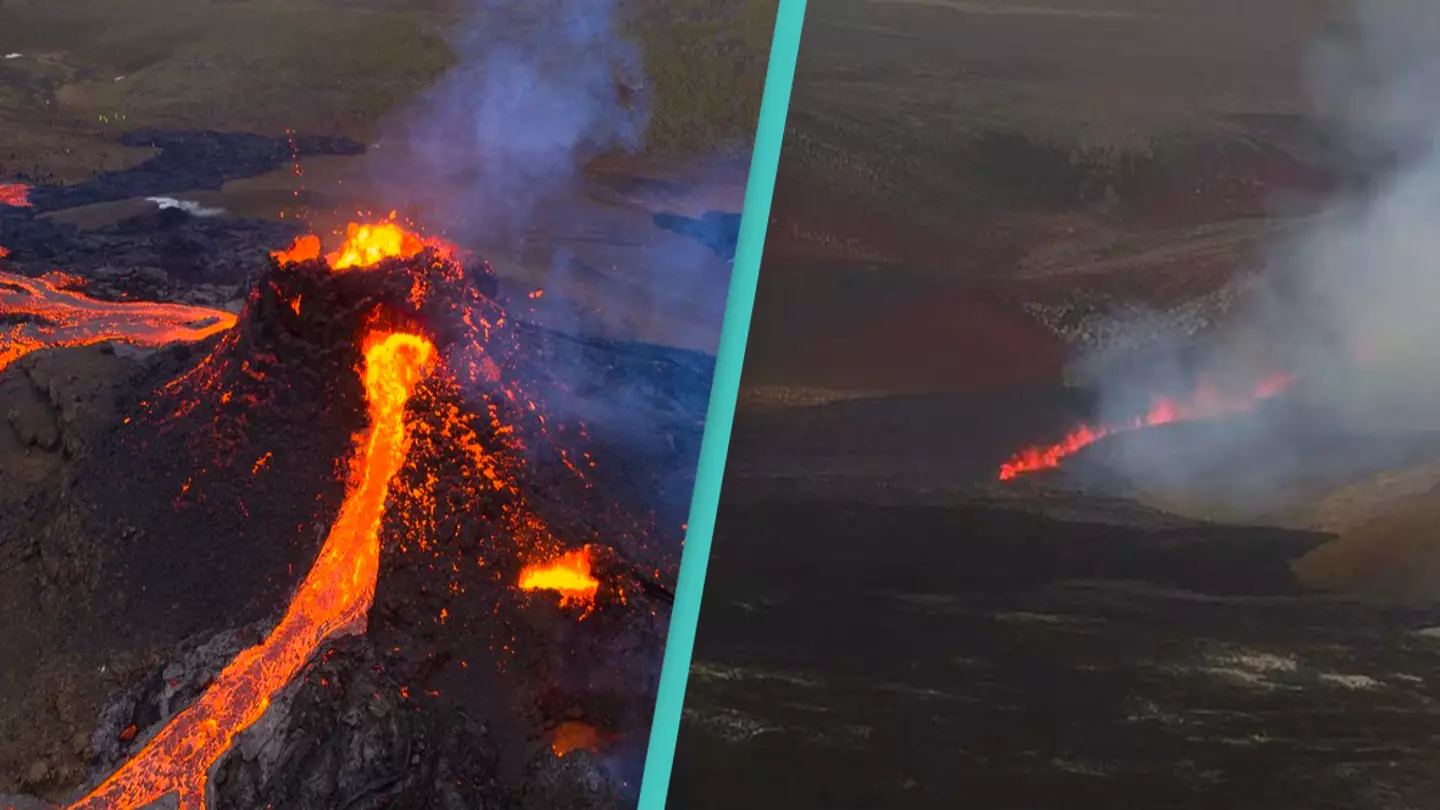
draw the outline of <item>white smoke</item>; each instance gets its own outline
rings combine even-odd
[[[179,209],[197,217],[214,217],[226,215],[226,211],[222,208],[204,206],[197,202],[167,197],[147,197],[146,201],[154,203],[160,210],[171,209]]]
[[[1315,49],[1307,66],[1316,118],[1371,176],[1364,188],[1333,199],[1292,236],[1271,246],[1257,285],[1225,331],[1226,336],[1199,347],[1184,338],[1156,342],[1146,362],[1123,373],[1107,371],[1099,384],[1102,416],[1112,418],[1135,413],[1138,398],[1156,389],[1181,390],[1197,378],[1253,377],[1260,372],[1282,370],[1300,375],[1293,403],[1240,420],[1226,420],[1189,432],[1162,432],[1127,444],[1108,461],[1133,480],[1163,479],[1168,486],[1189,491],[1216,489],[1216,477],[1243,466],[1245,497],[1257,503],[1287,490],[1299,477],[1317,475],[1317,465],[1354,468],[1368,442],[1354,443],[1361,450],[1316,457],[1315,444],[1338,444],[1340,437],[1375,437],[1372,447],[1405,432],[1440,429],[1440,46],[1440,4],[1429,0],[1360,0],[1343,28]],[[1087,357],[1080,364],[1100,368],[1097,358]]]

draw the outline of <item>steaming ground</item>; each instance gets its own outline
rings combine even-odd
[[[1314,3],[1282,2],[1249,9],[1238,28],[1224,3],[1070,1],[1030,5],[844,2],[810,10],[751,339],[670,798],[683,806],[955,807],[957,803],[1012,810],[1089,806],[1287,809],[1432,807],[1440,798],[1434,751],[1440,563],[1434,528],[1440,485],[1430,337],[1434,258],[1432,173],[1433,73],[1425,73],[1437,18],[1427,4],[1390,4],[1420,16],[1372,29],[1365,121],[1314,115],[1314,97],[1335,101],[1344,62],[1316,63],[1313,42],[1339,18]],[[1276,371],[1301,373],[1295,389],[1248,414],[1109,437],[1052,471],[1001,485],[997,469],[1020,447],[1057,441],[1078,423],[1135,415],[1150,394],[1210,374]]]

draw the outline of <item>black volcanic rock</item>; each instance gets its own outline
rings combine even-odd
[[[0,260],[0,269],[37,276],[61,267],[65,272],[92,280],[86,294],[99,299],[181,300],[202,285],[226,288],[226,297],[215,301],[216,305],[241,296],[249,283],[269,266],[269,252],[287,245],[301,229],[296,223],[193,217],[178,209],[162,209],[100,229],[87,231],[53,225],[45,220],[8,220],[28,223],[6,238],[0,233],[0,244],[10,249],[10,256]],[[8,222],[0,218],[1,232]]]
[[[709,211],[698,218],[669,213],[658,213],[653,216],[653,222],[658,227],[694,239],[725,260],[733,260],[738,241],[742,215],[738,213]]]
[[[202,131],[136,131],[123,134],[118,140],[124,146],[160,149],[160,154],[129,169],[98,174],[84,182],[68,186],[35,185],[28,194],[34,210],[41,213],[79,206],[196,189],[218,189],[227,181],[268,173],[299,157],[314,155],[358,155],[365,151],[363,145],[349,139],[303,136],[290,140],[245,133]]]
[[[388,674],[380,656],[366,639],[351,637],[334,643],[288,688],[262,720],[246,732],[212,770],[214,810],[241,810],[269,806],[303,810],[329,810],[336,807],[460,810],[501,806],[502,792],[494,777],[495,754],[483,726],[457,714],[418,710],[403,694],[404,685]]]
[[[269,251],[283,247],[299,233],[299,224],[196,217],[178,208],[160,208],[99,230],[84,232],[41,215],[73,207],[202,189],[217,189],[229,181],[271,172],[300,157],[312,155],[362,155],[364,146],[348,139],[304,136],[287,139],[243,133],[195,131],[140,131],[123,134],[118,141],[125,145],[160,149],[160,154],[132,168],[98,174],[82,182],[66,186],[46,185],[43,178],[18,178],[34,184],[29,193],[30,207],[0,206],[0,244],[10,253],[6,267],[37,275],[58,268],[83,276],[101,268],[158,267],[176,282],[241,285],[264,269]],[[98,297],[167,298],[169,290],[142,285],[108,284],[91,291]]]
[[[1044,518],[1040,498],[1015,498],[1004,508],[953,499],[944,507],[898,502],[878,506],[823,496],[727,500],[720,509],[706,601],[669,794],[671,803],[698,810],[733,808],[762,795],[794,796],[826,808],[954,808],[957,785],[975,806],[1023,810],[1062,807],[1242,808],[1246,810],[1371,810],[1427,806],[1439,786],[1433,764],[1440,612],[1434,605],[1386,606],[1306,591],[1288,569],[1291,562],[1328,538],[1321,534],[1180,520],[1164,526]]]

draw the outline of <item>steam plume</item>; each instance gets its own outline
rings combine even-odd
[[[1123,472],[1178,487],[1213,488],[1223,459],[1243,458],[1247,474],[1244,496],[1252,507],[1274,498],[1300,476],[1316,475],[1316,464],[1354,467],[1362,459],[1352,451],[1322,462],[1301,444],[1317,436],[1393,436],[1399,431],[1440,429],[1440,226],[1440,48],[1440,5],[1424,0],[1358,2],[1346,28],[1315,50],[1308,72],[1317,118],[1337,136],[1354,160],[1380,167],[1363,189],[1332,200],[1291,237],[1273,245],[1250,299],[1220,339],[1196,348],[1178,336],[1158,343],[1146,362],[1123,371],[1105,370],[1097,378],[1103,419],[1134,415],[1139,397],[1155,390],[1182,390],[1199,376],[1212,380],[1254,379],[1256,375],[1280,370],[1300,374],[1299,405],[1274,408],[1249,420],[1227,420],[1200,428],[1190,441],[1165,432],[1130,443],[1113,460]],[[1081,367],[1104,369],[1103,357],[1082,357]]]

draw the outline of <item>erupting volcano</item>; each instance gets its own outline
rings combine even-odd
[[[1001,466],[998,475],[999,480],[1008,481],[1024,474],[1056,468],[1067,458],[1110,435],[1179,422],[1200,420],[1249,411],[1263,401],[1272,398],[1287,389],[1294,381],[1294,375],[1283,374],[1270,376],[1243,395],[1224,394],[1212,386],[1202,384],[1188,400],[1179,401],[1163,397],[1157,399],[1145,414],[1129,422],[1097,425],[1081,424],[1068,433],[1061,441],[1048,445],[1035,445],[1022,450]]]
[[[523,342],[542,340],[512,320],[497,300],[488,266],[466,267],[451,244],[401,227],[393,217],[350,226],[329,253],[314,235],[272,254],[272,266],[253,286],[240,314],[176,304],[98,301],[77,291],[81,280],[57,273],[40,278],[0,275],[0,311],[10,323],[0,331],[0,366],[33,350],[114,341],[151,347],[206,342],[197,359],[180,348],[145,361],[159,373],[117,436],[117,453],[137,458],[152,442],[195,455],[173,502],[154,514],[163,534],[184,509],[216,526],[247,519],[251,482],[313,467],[314,453],[292,452],[269,433],[304,421],[310,433],[353,435],[342,498],[312,561],[259,644],[249,641],[177,713],[164,707],[147,718],[131,712],[117,737],[123,753],[70,809],[135,810],[172,795],[182,810],[231,806],[214,794],[230,750],[318,665],[342,636],[366,640],[372,606],[389,622],[385,644],[397,672],[427,673],[442,661],[492,655],[501,674],[529,638],[528,662],[510,680],[517,718],[554,717],[532,733],[554,757],[613,744],[648,716],[646,678],[611,674],[612,687],[564,671],[603,660],[612,667],[654,670],[641,654],[663,627],[665,593],[657,562],[635,563],[614,540],[634,541],[646,530],[618,513],[619,504],[592,501],[594,457],[577,446],[575,428],[549,421],[531,384],[538,376]],[[459,653],[417,653],[425,667],[403,664],[401,647],[417,623],[469,633]],[[396,611],[416,601],[392,596],[384,610],[383,584],[393,562],[426,599],[446,600],[427,618]],[[568,501],[593,515],[556,521],[533,497],[538,486],[548,504]],[[404,701],[437,699],[441,691],[398,682],[396,690]],[[301,510],[315,508],[303,482],[294,482]],[[252,532],[245,554],[264,554]],[[125,553],[144,556],[154,544],[139,544]],[[215,545],[236,547],[219,529]],[[276,498],[274,488],[253,498]]]
[[[0,271],[0,371],[17,359],[37,349],[95,344],[108,341],[121,342],[149,348],[180,342],[197,342],[233,327],[238,319],[230,312],[202,307],[163,303],[99,301],[85,296],[75,288],[83,280],[57,272],[35,279]]]

